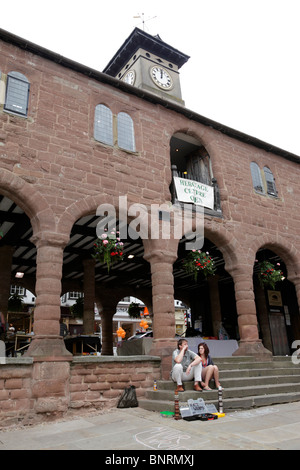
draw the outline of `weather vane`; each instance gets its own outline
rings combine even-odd
[[[145,22],[147,22],[151,20],[156,18],[158,16],[154,16],[150,18],[147,18],[145,21],[144,13],[140,13],[134,16],[133,17],[133,18],[138,19],[142,19],[142,26],[144,32],[145,30]]]

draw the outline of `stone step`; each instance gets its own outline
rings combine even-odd
[[[228,387],[223,389],[223,400],[225,401],[229,398],[237,398],[251,396],[293,392],[300,392],[300,382],[298,381],[295,383],[270,383],[255,385],[249,385],[245,384],[244,386],[239,383],[239,386]],[[217,400],[218,396],[218,392],[216,389],[208,391],[197,392],[192,389],[186,389],[185,392],[179,392],[180,400],[185,402],[189,399],[195,400],[200,397],[206,400]],[[174,390],[158,389],[157,391],[149,390],[146,393],[146,397],[151,400],[172,400],[174,397]]]
[[[252,408],[263,406],[269,406],[278,404],[289,403],[300,401],[300,392],[289,392],[289,393],[261,395],[227,399],[224,403],[224,412],[227,413],[231,411],[244,410],[248,410]],[[159,412],[164,411],[169,411],[174,412],[174,400],[172,401],[157,400],[153,401],[145,399],[139,399],[139,406],[144,409],[151,411],[155,411]],[[218,402],[213,400],[208,400],[204,398],[206,404],[213,403],[218,410]],[[186,403],[180,401],[178,406],[184,406]]]
[[[223,370],[220,371],[220,381],[227,378],[246,377],[257,377],[274,376],[275,373],[277,376],[292,375],[300,376],[300,368],[278,368],[274,369],[270,368],[268,369],[245,369]]]
[[[283,384],[287,383],[294,384],[300,383],[300,370],[297,375],[295,370],[295,374],[284,374],[283,372],[287,372],[289,371],[282,370],[282,374],[278,374],[276,370],[276,375],[270,374],[261,376],[256,374],[243,376],[237,375],[233,377],[232,375],[226,377],[222,374],[220,377],[220,381],[224,389],[230,388],[247,387],[251,387],[257,385],[268,385]],[[175,386],[174,382],[170,381],[158,381],[157,384],[158,390],[167,390],[174,394]],[[193,391],[193,382],[185,383],[184,386],[186,390]],[[212,381],[209,386],[213,389],[215,388],[214,382]],[[274,374],[274,370],[271,372]]]
[[[257,363],[257,359],[255,357],[251,356],[225,356],[223,357],[218,357],[214,358],[216,362],[226,362],[230,363],[241,362],[251,363],[252,362]],[[292,360],[291,356],[273,356],[270,361],[262,361],[267,363],[282,362],[280,361],[287,362],[292,362]]]
[[[291,360],[289,361],[266,362],[254,362],[256,361],[246,363],[244,362],[231,362],[219,361],[218,359],[213,361],[218,367],[220,371],[223,370],[249,369],[275,369],[279,368],[300,369],[299,365],[295,365]]]
[[[276,357],[271,361],[260,362],[250,357],[234,357],[218,358],[214,360],[220,370],[220,381],[223,387],[223,397],[224,411],[252,408],[258,406],[264,406],[279,403],[286,403],[296,401],[300,401],[300,367],[292,362],[291,357],[285,356]],[[175,383],[171,380],[157,381],[158,390],[155,391],[151,389],[147,390],[145,398],[139,401],[140,406],[149,410],[164,411],[174,411]],[[218,408],[218,391],[214,389],[210,391],[196,392],[193,389],[193,382],[185,382],[185,392],[179,393],[179,398],[181,405],[186,404],[188,399],[195,399],[202,397],[207,404],[212,403]],[[214,381],[209,385],[213,388]]]

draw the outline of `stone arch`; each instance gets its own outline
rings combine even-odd
[[[278,233],[275,239],[270,234],[265,234],[252,244],[252,252],[258,261],[268,260],[274,263],[280,261],[280,269],[284,274],[283,282],[277,282],[276,287],[260,285],[256,276],[255,276],[258,266],[253,259],[253,281],[254,287],[258,321],[260,326],[261,335],[264,346],[273,352],[274,355],[285,355],[291,353],[290,346],[293,340],[298,338],[300,330],[299,309],[299,283],[300,263],[299,252],[290,240],[287,240]],[[280,302],[274,305],[271,303],[273,295]],[[286,312],[288,312],[289,322],[286,321]]]
[[[241,253],[241,249],[240,245],[235,237],[230,233],[226,229],[223,225],[217,227],[212,224],[206,224],[204,228],[204,236],[214,243],[218,248],[222,254],[225,262],[225,269],[230,273],[238,264]]]
[[[209,153],[201,140],[196,133],[183,131],[175,131],[170,139],[170,154],[172,167],[176,166],[179,176],[182,176],[183,171],[187,172],[189,179],[193,179],[210,185],[213,177]]]
[[[117,196],[113,197],[110,195],[103,193],[95,195],[86,197],[80,200],[75,202],[68,207],[60,217],[57,227],[59,233],[70,234],[73,224],[79,219],[84,216],[96,213],[98,207],[102,204],[109,204],[115,207],[117,217],[119,212],[119,201]],[[127,219],[130,219],[129,215]]]
[[[210,276],[206,279],[202,274],[195,283],[191,281],[186,287],[184,283],[185,276],[175,284],[175,298],[183,300],[191,309],[193,328],[195,323],[201,321],[206,334],[216,336],[219,329],[219,323],[225,321],[230,324],[230,328],[231,338],[236,338],[237,314],[235,306],[235,281],[236,269],[238,269],[240,257],[240,247],[237,241],[226,229],[222,224],[211,221],[205,220],[204,233],[204,244],[201,251],[208,251],[215,261],[217,269],[214,276]],[[180,269],[181,260],[186,256],[181,246],[179,248],[177,266]]]
[[[91,299],[93,297],[96,303],[100,313],[104,337],[103,342],[105,354],[109,354],[111,347],[113,317],[116,312],[118,301],[126,296],[131,295],[145,300],[145,304],[151,309],[151,298],[146,299],[147,293],[142,294],[134,291],[134,289],[117,282],[113,289],[108,283],[104,287],[96,280],[94,288],[94,293],[85,291],[85,287],[90,283],[83,282],[80,290],[87,294],[88,301],[85,311],[84,323],[88,316],[90,326],[92,325],[91,316],[92,316]],[[116,227],[118,227],[118,223],[122,221],[122,201],[124,205],[127,200],[121,201],[117,195],[113,197],[106,194],[100,193],[93,196],[88,196],[70,205],[61,216],[58,222],[58,229],[59,233],[69,237],[71,235],[73,226],[84,217],[92,216],[93,220],[96,225],[99,213],[97,210],[100,205],[108,204],[114,208],[116,220]],[[83,271],[84,281],[92,276],[96,279],[97,275],[101,269],[96,264],[89,270],[88,266]],[[130,215],[126,210],[127,226],[136,215]],[[68,280],[65,284],[63,290],[67,290],[73,280]],[[127,210],[132,202],[127,201]],[[95,229],[94,232],[95,238],[97,237],[96,228],[94,224]],[[130,232],[127,241],[130,245]],[[139,237],[142,242],[144,247],[143,238]],[[122,233],[119,234],[123,241]],[[84,260],[89,262],[88,257]],[[90,273],[94,270],[94,275]],[[146,213],[147,218],[149,213]],[[66,246],[66,252],[68,247]]]
[[[55,232],[55,220],[53,212],[45,199],[39,191],[31,184],[26,181],[22,178],[7,170],[2,169],[0,175],[0,192],[14,201],[26,214],[30,218],[33,230],[33,234],[36,235],[40,232],[45,231]]]
[[[269,234],[265,234],[260,238],[256,239],[249,247],[249,251],[251,248],[253,255],[253,262],[254,264],[256,253],[261,249],[269,249],[278,255],[284,262],[286,266],[288,275],[292,278],[298,273],[299,275],[300,265],[300,252],[291,241],[290,241],[278,234],[277,233],[276,240]]]
[[[225,268],[229,273],[238,266],[240,258],[242,257],[242,248],[239,243],[237,239],[232,235],[232,232],[227,231],[226,227],[222,224],[217,224],[212,220],[205,220],[204,225],[204,238],[206,238],[216,245],[222,254],[225,262]],[[195,221],[193,221],[192,228],[194,232],[196,229],[195,225]],[[182,235],[186,235],[185,233]]]

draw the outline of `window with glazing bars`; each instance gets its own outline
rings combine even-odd
[[[118,146],[123,149],[130,151],[135,151],[135,146],[134,129],[133,122],[130,116],[127,113],[121,112],[118,115],[117,119],[118,141]]]
[[[253,162],[251,162],[250,166],[251,170],[252,180],[253,186],[256,191],[262,193],[264,193],[264,191],[262,179],[260,169],[257,163]]]
[[[94,130],[94,138],[101,142],[109,145],[113,145],[113,118],[111,110],[106,106],[102,104],[98,104],[95,109]]]
[[[267,194],[278,197],[277,196],[277,192],[275,184],[275,180],[273,175],[271,171],[268,167],[264,167],[264,172],[267,190]]]
[[[7,76],[6,94],[4,108],[6,110],[23,116],[27,116],[28,108],[29,92],[30,84],[27,79],[24,75],[18,72],[10,72]]]

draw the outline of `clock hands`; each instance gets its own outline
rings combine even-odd
[[[166,90],[168,90],[172,88],[172,80],[169,74],[165,69],[161,67],[156,66],[151,68],[151,70],[150,75],[154,82],[157,86]]]

